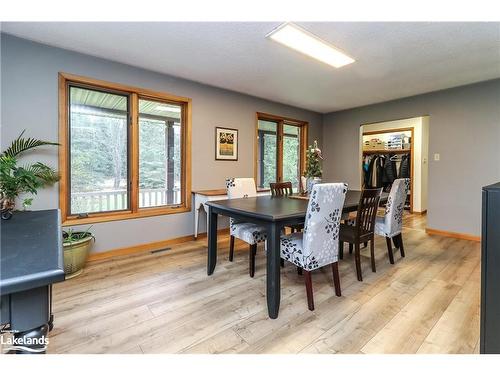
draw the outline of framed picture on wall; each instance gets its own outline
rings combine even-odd
[[[216,127],[215,138],[216,143],[215,148],[215,160],[227,160],[234,161],[238,160],[238,130],[236,129]]]

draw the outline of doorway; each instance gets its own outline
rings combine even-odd
[[[428,167],[429,121],[427,116],[360,125],[360,150],[359,157],[361,186],[368,188],[380,187],[389,192],[394,178],[410,178],[410,189],[405,207],[411,212],[423,214],[427,212]],[[381,167],[385,170],[376,170]]]

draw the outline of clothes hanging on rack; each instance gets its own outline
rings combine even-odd
[[[364,186],[367,188],[382,188],[386,191],[389,191],[395,179],[400,178],[410,178],[410,154],[392,154],[389,152],[386,154],[368,154],[363,157],[362,166],[364,175],[363,178]]]
[[[397,175],[396,163],[395,162],[390,154],[386,155],[385,154],[384,167],[384,172],[383,176],[382,183],[385,187],[390,186],[398,176]]]
[[[410,154],[404,154],[402,157],[400,166],[399,171],[399,178],[410,178],[411,174],[410,167]]]

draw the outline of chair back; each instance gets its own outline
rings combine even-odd
[[[304,268],[307,270],[315,269],[334,262],[338,261],[339,241],[339,234],[340,222],[346,194],[347,190],[347,184],[343,183],[326,183],[322,184],[317,184],[313,186],[308,205],[304,228],[303,243]]]
[[[377,189],[363,189],[358,207],[355,225],[356,227],[356,231],[358,236],[373,232],[374,232],[375,223],[377,211],[379,206],[380,199],[382,191],[382,188]]]
[[[393,182],[386,206],[384,219],[386,232],[391,236],[401,233],[402,229],[404,206],[409,188],[410,179],[406,178],[401,179],[397,179]]]
[[[256,186],[253,178],[226,178],[226,186],[228,197],[228,199],[234,199],[248,197],[253,197],[257,196]]]
[[[274,183],[270,183],[271,195],[274,196],[285,196],[293,194],[293,190],[292,183],[290,182],[276,182]]]

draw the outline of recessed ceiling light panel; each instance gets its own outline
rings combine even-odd
[[[284,23],[267,35],[270,39],[322,62],[337,68],[353,63],[356,61],[332,45],[309,32],[291,23]]]

